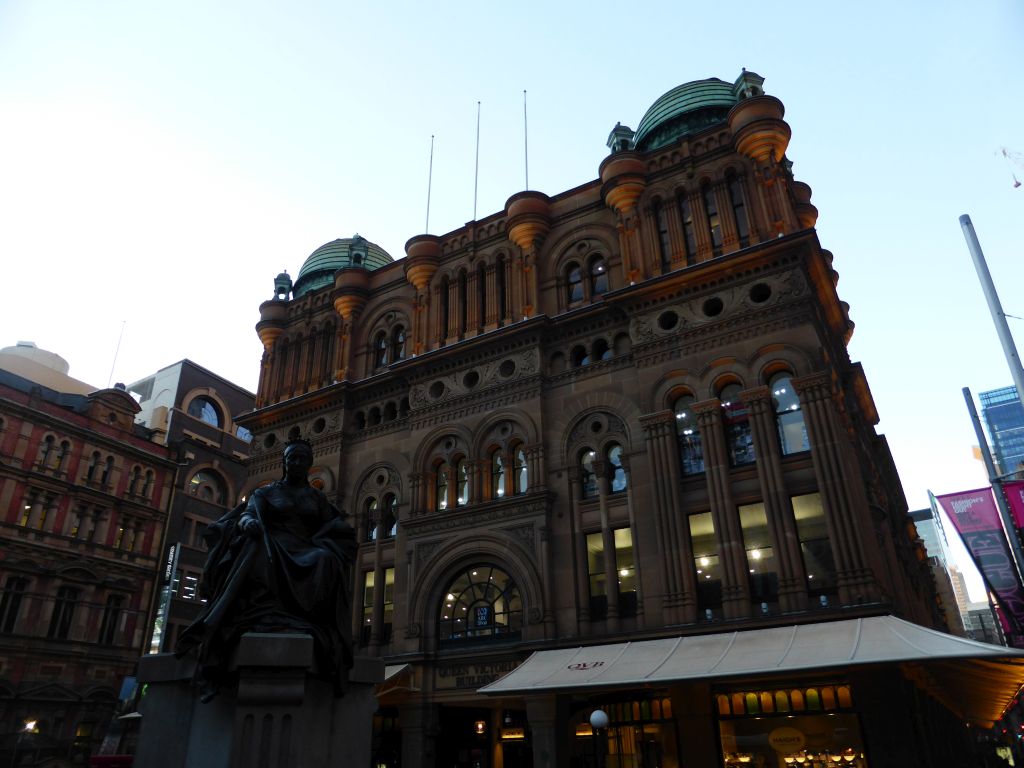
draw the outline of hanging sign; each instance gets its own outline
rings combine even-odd
[[[1007,641],[1012,647],[1024,648],[1024,589],[1011,554],[1009,544],[999,518],[999,514],[991,488],[987,488],[936,497],[960,535],[968,551],[990,589],[996,596],[1009,626]]]
[[[1018,529],[1024,529],[1024,481],[1008,481],[1002,483],[1002,488],[1010,510],[1014,525]]]

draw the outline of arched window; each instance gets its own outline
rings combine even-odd
[[[734,467],[741,466],[753,463],[755,459],[748,411],[740,399],[741,386],[737,383],[731,383],[722,388],[719,395],[723,410],[723,419],[730,465]]]
[[[456,471],[456,479],[457,485],[456,506],[465,506],[469,501],[470,485],[468,468],[466,459],[462,458],[457,462]]]
[[[611,473],[611,480],[610,485],[611,493],[617,493],[626,490],[627,484],[627,477],[622,458],[623,452],[621,445],[613,443],[608,446],[605,453]]]
[[[607,342],[604,338],[598,338],[593,344],[591,357],[593,361],[598,361],[611,359],[613,357],[613,353]]]
[[[504,497],[506,493],[506,468],[501,449],[495,449],[491,455],[491,478],[492,498],[499,499]]]
[[[496,261],[495,268],[495,282],[497,301],[497,316],[498,326],[503,325],[506,314],[506,264],[503,256],[499,256]]]
[[[579,455],[579,461],[582,498],[593,498],[598,496],[598,485],[594,467],[594,463],[597,458],[596,452],[590,448],[584,448]]]
[[[585,347],[581,345],[577,345],[572,350],[571,355],[572,367],[579,367],[589,364],[590,358]]]
[[[708,231],[712,245],[712,255],[716,257],[720,256],[722,252],[722,238],[721,225],[715,192],[710,184],[705,184],[702,188],[702,194],[707,220]]]
[[[449,334],[450,318],[450,279],[446,276],[442,278],[440,286],[440,297],[441,301],[440,314],[441,323],[440,334],[440,339],[442,344]]]
[[[749,225],[746,209],[742,183],[735,173],[729,173],[726,182],[740,246],[745,248],[750,244]]]
[[[450,584],[443,597],[439,612],[439,637],[442,642],[484,642],[518,638],[521,634],[523,610],[522,602],[519,591],[513,580],[502,570],[486,563],[468,568]]]
[[[57,472],[61,474],[66,473],[71,450],[71,445],[67,440],[61,441],[58,457],[57,468]]]
[[[459,322],[459,327],[458,331],[460,336],[465,336],[468,326],[468,297],[467,274],[464,269],[459,272],[458,281]]]
[[[10,576],[7,580],[0,601],[0,633],[9,634],[14,633],[19,615],[22,598],[28,587],[28,578],[16,576]]]
[[[603,294],[609,290],[609,284],[606,264],[604,258],[599,255],[591,258],[589,265],[590,285],[590,293],[591,297]]]
[[[673,407],[675,414],[677,438],[679,444],[682,473],[686,475],[692,475],[704,472],[704,465],[701,436],[697,424],[697,419],[691,408],[696,399],[690,395],[684,395],[676,399]]]
[[[404,326],[398,325],[392,330],[391,339],[391,355],[392,361],[396,362],[405,359],[406,333]]]
[[[528,487],[528,471],[525,450],[520,443],[514,450],[513,487],[513,494],[518,495],[525,493]]]
[[[147,470],[145,474],[145,480],[143,488],[143,494],[146,498],[150,498],[152,493],[154,481],[154,474],[152,470]]]
[[[188,407],[187,411],[189,415],[215,427],[221,427],[222,423],[222,418],[218,407],[210,398],[200,396],[192,399]]]
[[[376,540],[378,533],[377,523],[378,518],[377,514],[378,506],[378,501],[374,496],[365,500],[364,511],[365,541],[372,541]]]
[[[395,494],[385,494],[383,503],[381,531],[384,538],[391,538],[395,537],[397,533],[398,517],[397,508],[398,502]]]
[[[383,330],[376,334],[374,342],[374,368],[380,368],[388,365],[388,342],[387,335]]]
[[[102,460],[101,456],[99,452],[92,452],[86,474],[86,481],[91,482],[95,480]]]
[[[121,595],[109,595],[104,609],[98,638],[98,642],[102,645],[109,646],[114,644],[121,614],[125,601],[125,597]]]
[[[487,315],[486,310],[487,299],[486,282],[486,268],[483,263],[479,263],[477,270],[476,279],[478,313],[477,322],[478,329],[483,329],[486,324],[486,319]]]
[[[686,264],[689,266],[696,263],[696,255],[697,251],[694,221],[691,205],[688,196],[684,194],[679,197],[678,206],[683,228]]]
[[[789,372],[779,372],[771,378],[769,384],[771,391],[781,450],[786,455],[809,450],[809,441],[799,398],[792,384]]]
[[[189,494],[204,501],[220,505],[227,504],[227,490],[225,480],[216,472],[209,469],[203,469],[196,472],[189,481]]]
[[[105,463],[101,478],[101,486],[106,487],[111,480],[115,461],[113,456],[108,456]]]
[[[70,634],[75,610],[81,592],[75,587],[63,586],[58,589],[48,630],[47,637],[53,639],[68,639]]]
[[[581,269],[578,264],[572,263],[567,267],[566,272],[567,301],[571,304],[577,302],[582,301],[584,295]]]
[[[49,466],[53,453],[55,445],[55,439],[53,435],[47,435],[42,442],[40,446],[38,464],[42,470],[46,470]]]
[[[443,511],[447,509],[449,505],[449,465],[445,462],[441,462],[436,469],[436,510]]]
[[[135,466],[132,471],[131,479],[129,484],[128,493],[130,495],[136,495],[139,493],[141,481],[142,480],[141,469],[139,466]]]
[[[653,212],[658,231],[659,255],[662,275],[668,273],[672,268],[672,252],[668,218],[668,211],[659,199],[653,206]]]

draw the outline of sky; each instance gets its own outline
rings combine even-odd
[[[525,187],[523,91],[528,91],[529,187],[553,195],[596,178],[610,129],[619,121],[634,128],[656,98],[680,83],[714,76],[731,83],[744,67],[765,77],[765,91],[783,100],[793,136],[787,153],[796,178],[812,186],[820,241],[835,256],[839,293],[857,326],[848,351],[863,364],[911,509],[927,507],[927,490],[944,493],[985,486],[985,469],[971,456],[975,438],[961,392],[1007,387],[1011,378],[958,223],[961,213],[971,215],[1015,338],[1024,336],[1020,249],[1024,182],[1024,104],[1016,77],[1024,44],[1024,6],[1015,0],[958,2],[764,3],[603,2],[432,3],[266,2],[0,0],[0,264],[8,277],[0,308],[0,348],[26,339],[67,359],[72,376],[97,386],[135,381],[186,357],[253,391],[262,351],[254,327],[278,271],[296,273],[307,256],[324,242],[358,233],[400,259],[407,239],[425,231],[440,235],[473,220],[477,103],[480,117],[477,219],[503,209],[506,199]],[[426,214],[432,135],[434,140],[429,229]]]

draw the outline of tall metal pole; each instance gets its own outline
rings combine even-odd
[[[970,389],[965,386],[962,390],[981,451],[990,482],[994,485],[993,490],[1002,523],[1016,566],[1018,575],[1023,583],[1022,568],[1024,564],[1024,554],[1012,520],[992,458],[988,443],[983,431]]]
[[[970,252],[1004,352],[1019,399],[1024,403],[1024,369],[1022,365],[997,294],[975,231],[969,215],[965,214],[958,217]]]

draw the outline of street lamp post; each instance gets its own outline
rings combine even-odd
[[[18,732],[12,756],[11,768],[16,768],[17,764],[18,754],[23,736],[34,732],[37,725],[37,720],[26,720],[22,728]]]
[[[591,714],[589,720],[591,726],[594,739],[595,749],[595,756],[597,763],[597,768],[604,768],[605,764],[605,754],[606,750],[598,734],[609,726],[609,717],[607,713],[600,709],[596,709]]]

